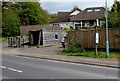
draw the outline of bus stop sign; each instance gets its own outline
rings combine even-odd
[[[100,33],[96,32],[94,34],[94,43],[97,44],[99,43],[99,34]]]

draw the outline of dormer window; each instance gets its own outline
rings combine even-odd
[[[100,9],[95,9],[96,12],[100,11]]]
[[[87,10],[87,12],[92,12],[94,10]]]

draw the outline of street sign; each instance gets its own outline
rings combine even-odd
[[[99,34],[100,33],[96,32],[94,34],[94,43],[97,44],[99,43]]]

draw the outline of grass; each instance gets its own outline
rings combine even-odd
[[[0,40],[0,42],[7,40],[7,37],[1,37]]]
[[[70,53],[60,52],[56,54],[60,55],[73,56],[80,56],[87,57],[100,58],[106,58],[106,52],[98,52],[98,54],[96,56],[94,51],[87,51],[83,53]],[[120,60],[120,55],[119,57],[120,53],[120,52],[110,52],[109,54],[109,58],[115,59],[119,60],[118,59]]]
[[[72,41],[74,42],[68,47],[62,50],[62,51],[56,54],[60,55],[73,56],[80,56],[87,57],[100,58],[106,58],[106,52],[105,52],[102,50],[98,51],[97,55],[96,55],[94,50],[87,50],[85,51],[84,47],[83,49],[80,43],[76,41]],[[117,59],[118,60],[119,59],[120,61],[120,55],[119,57],[120,53],[120,52],[110,52],[109,54],[109,58],[113,59]]]

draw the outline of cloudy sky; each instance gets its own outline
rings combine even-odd
[[[66,12],[69,11],[67,12],[71,11],[71,9],[75,6],[76,6],[83,10],[84,9],[90,7],[102,7],[100,6],[105,7],[105,0],[40,0],[41,6],[44,7],[42,8],[47,10],[51,13],[57,13],[59,11],[63,12],[62,11],[64,12],[65,10]],[[107,0],[108,2],[108,6],[110,9],[113,4],[114,0]],[[120,1],[120,0],[117,0],[119,1]]]

